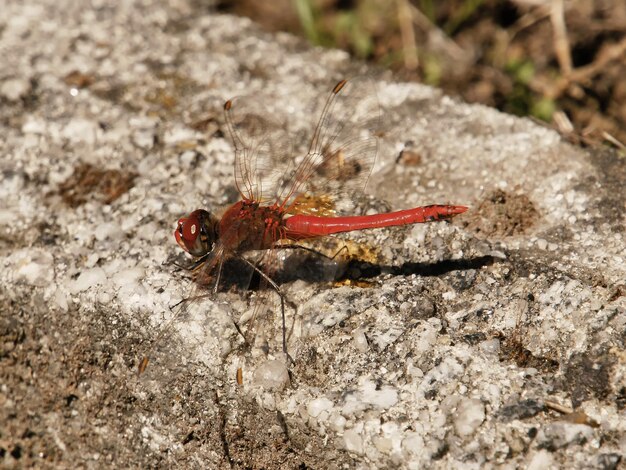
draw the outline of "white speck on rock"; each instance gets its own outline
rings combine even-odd
[[[363,440],[360,432],[356,429],[349,429],[345,431],[343,436],[345,449],[350,452],[360,455],[364,454],[363,453]]]
[[[256,385],[268,390],[278,391],[283,389],[289,381],[289,376],[287,368],[283,362],[276,360],[268,360],[259,366],[255,371],[253,377],[253,383]]]
[[[381,409],[387,409],[396,404],[398,400],[398,393],[396,388],[388,385],[384,385],[377,389],[376,383],[371,380],[365,380],[360,388],[360,395],[363,402]]]
[[[553,457],[547,450],[541,450],[534,455],[527,468],[529,470],[546,470],[554,468],[553,463]]]
[[[68,304],[67,297],[63,291],[59,289],[58,288],[55,292],[55,293],[53,298],[56,303],[56,304],[61,310],[65,312],[68,311],[69,306]]]
[[[22,253],[22,257],[17,261],[16,279],[32,286],[45,286],[52,282],[54,274],[53,265],[53,257],[49,252],[37,251]]]
[[[340,432],[344,430],[347,421],[345,417],[338,413],[333,413],[329,419],[330,424],[332,429],[337,432]]]
[[[97,241],[103,241],[108,238],[113,239],[118,238],[122,235],[118,224],[110,223],[100,223],[94,231],[94,235]]]
[[[31,89],[30,82],[27,80],[22,78],[6,79],[0,87],[0,95],[10,101],[17,101],[28,94]]]
[[[454,416],[454,426],[458,435],[462,437],[469,436],[481,425],[485,418],[485,413],[484,406],[479,399],[462,398],[457,407]]]
[[[38,134],[42,135],[46,133],[47,125],[45,120],[41,118],[33,116],[29,116],[25,121],[22,126],[22,132],[26,134]]]
[[[555,422],[544,426],[539,432],[537,436],[537,442],[544,447],[549,448],[557,449],[565,447],[571,444],[581,444],[591,439],[594,432],[591,427],[583,424],[578,424],[562,422]]]
[[[330,410],[333,406],[333,402],[329,399],[325,397],[321,397],[313,400],[308,404],[307,409],[308,414],[313,417],[316,418],[324,411]]]
[[[356,349],[360,352],[366,352],[368,349],[368,343],[367,338],[362,328],[357,328],[352,334]]]
[[[92,268],[82,271],[78,278],[71,284],[70,289],[70,293],[75,294],[84,291],[96,285],[102,284],[106,281],[107,277],[105,272],[103,268],[99,267]]]
[[[443,292],[442,297],[446,300],[454,300],[456,297],[456,293],[453,291]]]
[[[182,126],[175,127],[168,130],[164,133],[163,140],[166,145],[174,145],[180,142],[189,141],[195,140],[197,136],[196,132],[181,125]]]
[[[402,441],[402,448],[406,451],[416,456],[421,456],[424,451],[424,440],[422,434],[417,432],[407,432],[404,439]]]
[[[487,354],[498,354],[500,350],[500,341],[497,339],[493,339],[491,340],[487,340],[480,343],[479,346],[482,351]]]
[[[137,285],[139,280],[145,277],[145,270],[139,267],[134,267],[136,268],[131,268],[122,270],[117,272],[113,280],[118,287],[124,287],[134,289]]]
[[[63,137],[74,143],[84,143],[92,145],[96,142],[99,129],[98,125],[95,121],[79,118],[74,118],[64,128],[62,132],[62,137]]]

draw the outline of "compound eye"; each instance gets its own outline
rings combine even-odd
[[[195,241],[198,235],[198,222],[197,217],[191,217],[185,218],[181,218],[179,221],[179,232],[181,236],[184,240],[192,242]]]
[[[174,234],[176,241],[181,248],[187,252],[195,256],[201,256],[207,253],[212,248],[214,241],[209,235],[211,227],[207,225],[212,223],[211,215],[207,211],[201,210],[196,210],[186,217],[179,218]]]

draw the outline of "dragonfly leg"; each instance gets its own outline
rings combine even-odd
[[[172,264],[176,267],[183,270],[188,271],[194,271],[203,264],[207,259],[210,253],[208,253],[193,261],[191,265],[187,266],[182,265],[176,262],[164,262],[163,265]]]
[[[222,270],[224,259],[225,258],[221,258],[219,261],[218,268],[215,285],[214,284],[213,293],[217,293],[218,290],[221,277]]]
[[[282,347],[288,361],[292,363],[296,363],[288,353],[286,335],[286,326],[285,303],[285,297],[277,283],[273,280],[253,263],[241,256],[238,257],[251,267],[267,282],[271,285],[278,295],[280,299],[281,305],[282,329]]]

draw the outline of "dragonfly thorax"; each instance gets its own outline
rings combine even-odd
[[[283,214],[281,210],[272,206],[265,206],[254,201],[242,200],[229,207],[223,215],[219,224],[220,241],[226,249],[239,252],[254,250],[262,250],[271,248],[279,239],[283,238],[284,231]]]

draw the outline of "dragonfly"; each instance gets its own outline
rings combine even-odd
[[[273,122],[267,109],[246,102],[246,97],[227,100],[223,106],[226,126],[234,148],[234,180],[240,199],[218,215],[206,209],[198,209],[179,219],[174,234],[177,244],[195,259],[193,268],[196,284],[206,285],[212,282],[217,293],[225,263],[229,258],[239,259],[257,273],[264,284],[270,286],[280,297],[282,321],[282,350],[288,358],[284,296],[278,283],[273,280],[279,250],[286,248],[310,249],[299,242],[351,231],[447,220],[469,209],[462,205],[433,204],[392,212],[367,215],[340,215],[337,208],[343,200],[351,200],[364,189],[377,156],[381,121],[380,108],[374,84],[367,77],[340,80],[333,88],[322,106],[318,120],[301,154],[294,148],[296,139],[288,135],[283,124]],[[245,253],[265,250],[261,263],[247,260]],[[145,356],[139,366],[139,372],[145,370],[149,359]]]

